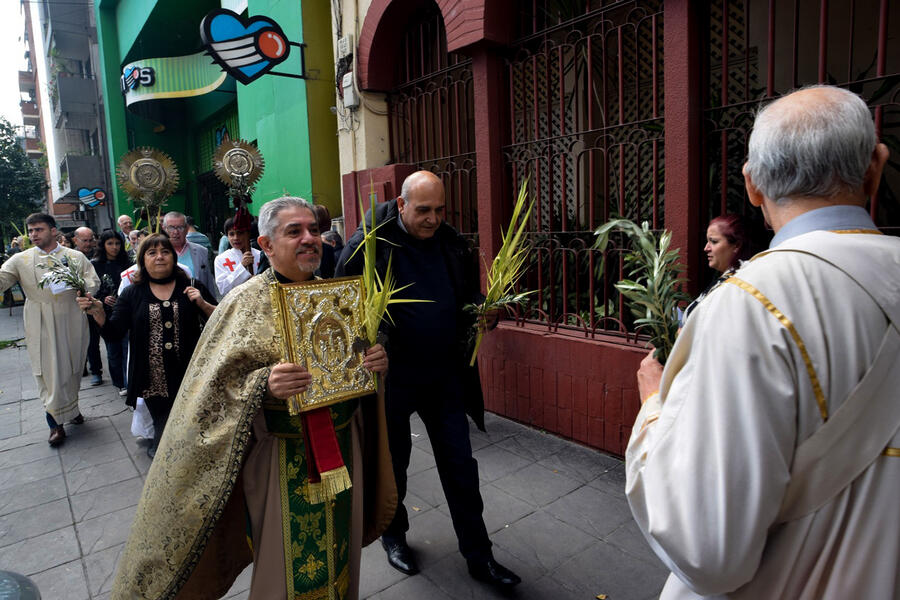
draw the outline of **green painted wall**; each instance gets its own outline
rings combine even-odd
[[[249,141],[256,140],[266,162],[266,170],[256,189],[251,211],[256,214],[262,204],[286,193],[303,197],[314,202],[327,204],[333,215],[340,214],[340,180],[335,118],[328,108],[334,104],[333,82],[334,78],[329,2],[310,0],[304,3],[304,8],[295,0],[249,0],[248,15],[265,15],[279,23],[290,41],[307,43],[307,72],[316,79],[303,80],[267,75],[246,86],[237,85],[241,137]],[[298,48],[292,48],[290,57],[275,70],[297,74],[299,67]]]
[[[313,177],[313,201],[327,207],[334,217],[342,214],[339,154],[336,135],[337,121],[331,109],[335,104],[335,80],[330,7],[330,3],[313,0],[308,0],[302,4],[304,30],[303,42],[307,44],[306,66],[309,77],[306,81],[307,95],[307,114],[309,141],[311,151],[311,170]]]

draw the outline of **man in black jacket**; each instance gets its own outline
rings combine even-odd
[[[391,566],[410,575],[419,571],[405,535],[409,528],[408,513],[402,503],[407,487],[407,469],[411,453],[410,416],[416,411],[425,424],[461,551],[474,578],[507,589],[521,582],[519,577],[495,561],[482,515],[483,504],[479,489],[477,463],[472,454],[466,413],[484,431],[483,399],[477,369],[468,366],[470,332],[475,319],[462,309],[466,304],[481,302],[477,264],[465,240],[444,220],[445,200],[442,181],[430,171],[418,171],[405,179],[399,198],[373,207],[379,237],[389,241],[377,243],[377,268],[382,277],[390,256],[397,286],[412,284],[404,293],[406,297],[426,300],[430,302],[397,304],[389,308],[393,323],[382,322],[391,367],[386,377],[386,404],[388,435],[400,503],[394,519],[381,538]],[[347,243],[338,262],[336,276],[361,274],[364,263],[362,250],[350,259],[363,237],[361,226]],[[371,211],[364,218],[371,225]]]

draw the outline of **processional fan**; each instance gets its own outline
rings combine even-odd
[[[134,203],[143,207],[149,220],[156,216],[155,232],[159,230],[159,220],[162,207],[178,186],[179,178],[178,170],[173,160],[165,153],[153,147],[139,147],[124,154],[117,167],[118,183]]]
[[[255,184],[261,177],[265,167],[263,157],[257,148],[248,142],[240,139],[223,141],[218,147],[213,158],[213,165],[216,175],[228,188],[228,195],[235,209],[234,228],[239,231],[250,230],[251,224],[251,216],[246,206],[252,202],[251,197]]]

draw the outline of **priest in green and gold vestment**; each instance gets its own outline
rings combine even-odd
[[[360,547],[376,539],[392,519],[397,500],[386,437],[383,397],[379,394],[332,404],[328,410],[351,487],[324,500],[310,491],[310,453],[305,441],[302,416],[291,416],[285,399],[305,391],[313,380],[302,365],[281,362],[281,335],[274,319],[269,287],[275,280],[286,283],[311,279],[321,256],[321,241],[311,205],[299,198],[283,197],[263,205],[259,215],[260,244],[273,267],[235,290],[214,311],[195,350],[146,481],[132,529],[118,568],[112,592],[112,599],[214,599],[223,596],[246,565],[254,562],[250,600],[341,600],[358,598]],[[378,344],[367,350],[364,365],[381,376],[387,368],[386,352]]]

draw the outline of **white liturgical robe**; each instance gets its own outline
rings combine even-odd
[[[23,312],[27,347],[34,375],[37,381],[39,393],[46,412],[61,424],[79,415],[78,392],[85,363],[89,338],[87,317],[77,305],[75,291],[70,289],[54,294],[50,287],[40,288],[40,278],[45,274],[50,255],[59,260],[63,257],[77,266],[85,280],[88,291],[93,294],[99,287],[99,280],[90,261],[80,251],[58,246],[48,254],[35,247],[16,254],[6,261],[0,269],[0,292],[19,282],[26,296]]]
[[[245,268],[241,263],[243,256],[241,252],[233,248],[229,249],[217,256],[214,262],[216,283],[220,293],[223,297],[234,288],[250,279],[252,275],[258,273],[259,264],[261,252],[251,247],[253,258],[252,273]]]
[[[894,315],[900,304],[900,239],[879,234],[872,230],[804,233],[779,246],[802,244],[807,252],[781,251],[760,254],[708,295],[687,320],[663,373],[659,394],[649,397],[638,415],[626,454],[626,491],[635,519],[654,551],[672,571],[661,599],[728,598],[801,600],[900,599],[900,432],[891,424],[884,447],[833,495],[820,498],[815,508],[798,518],[781,518],[787,487],[803,476],[794,470],[799,448],[841,406],[872,365],[891,323],[870,293],[841,270],[819,258],[814,249],[837,251],[845,261],[882,272],[882,297],[892,298]],[[867,439],[867,428],[848,428],[843,440],[859,444]],[[898,390],[868,399],[882,407],[898,402]],[[886,363],[900,370],[900,352]],[[829,457],[836,469],[841,458]]]

